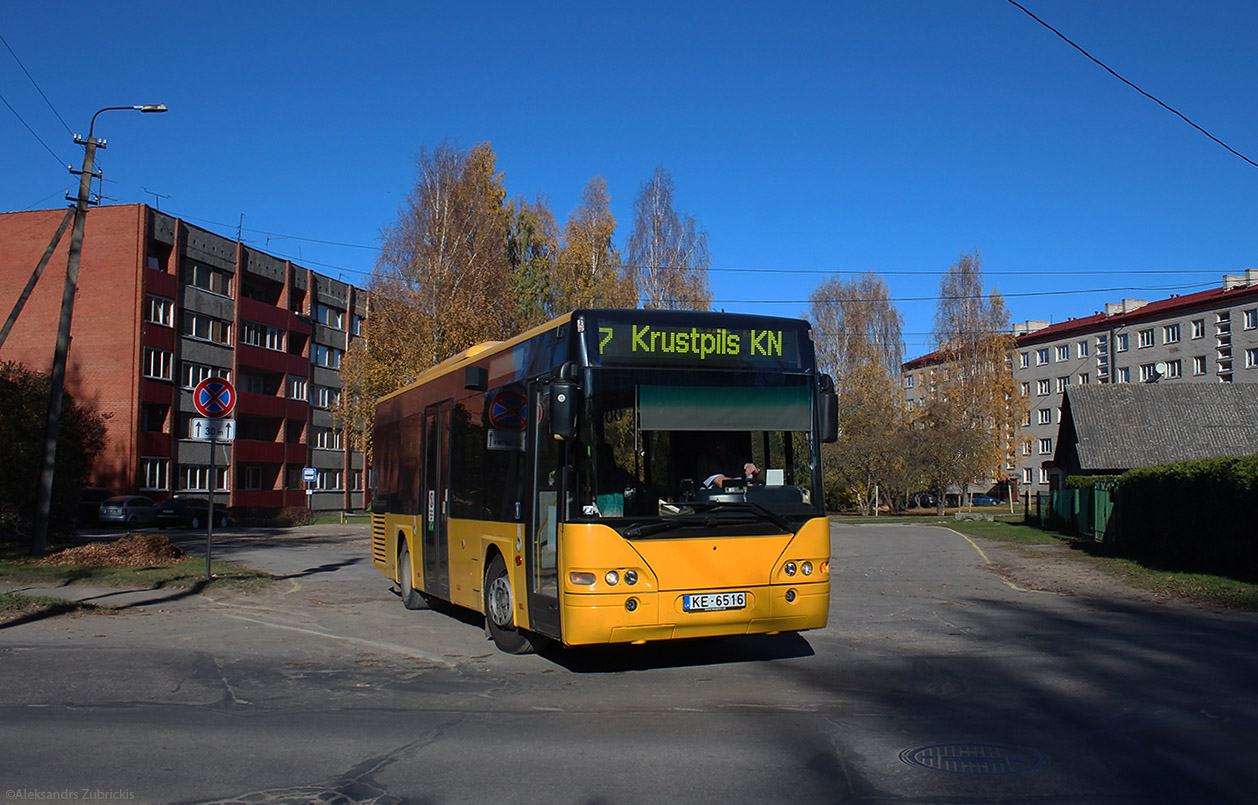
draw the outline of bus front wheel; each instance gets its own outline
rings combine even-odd
[[[513,591],[505,563],[501,555],[496,555],[490,563],[486,573],[483,596],[487,631],[499,649],[510,654],[525,654],[534,652],[534,645],[527,635],[514,625],[514,613],[515,607]]]
[[[405,608],[409,610],[424,610],[429,608],[428,603],[424,596],[414,589],[412,562],[408,544],[403,540],[398,559],[399,586],[401,591],[401,599]]]

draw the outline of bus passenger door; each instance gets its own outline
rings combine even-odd
[[[448,488],[450,463],[449,456],[449,438],[451,402],[446,401],[426,408],[424,419],[423,449],[424,453],[423,487],[421,499],[424,592],[449,600],[449,569],[447,528],[449,496]]]
[[[531,507],[528,522],[529,529],[525,554],[528,579],[528,605],[532,630],[553,636],[560,635],[560,616],[558,596],[558,533],[563,491],[563,443],[554,439],[551,434],[549,411],[549,388],[540,384],[532,384],[530,390],[531,412],[528,437],[529,442],[528,459],[532,462]]]

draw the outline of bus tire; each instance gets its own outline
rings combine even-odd
[[[500,650],[510,654],[530,654],[536,649],[529,636],[514,625],[514,616],[515,606],[514,595],[506,565],[501,555],[495,555],[487,570],[483,587],[484,609],[487,632]]]
[[[427,599],[413,587],[413,570],[411,557],[407,541],[403,540],[400,549],[398,559],[398,568],[399,584],[403,606],[408,610],[425,610],[430,608]]]

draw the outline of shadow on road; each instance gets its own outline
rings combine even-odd
[[[695,667],[814,656],[813,646],[801,635],[794,632],[775,635],[756,635],[720,638],[705,638],[665,641],[640,645],[620,645],[564,648],[558,645],[548,646],[539,652],[541,656],[575,673],[613,673],[682,667]]]

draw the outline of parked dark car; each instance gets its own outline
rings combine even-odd
[[[157,505],[156,514],[156,522],[159,527],[164,528],[172,526],[199,529],[207,524],[209,513],[209,503],[207,498],[177,495]],[[227,514],[224,506],[215,506],[215,524],[219,527],[227,527]]]
[[[77,521],[79,526],[90,526],[98,523],[101,503],[113,496],[111,490],[95,487],[83,488],[80,496]]]
[[[971,505],[976,506],[983,506],[998,505],[1002,503],[1002,501],[993,497],[985,495],[971,495]]]
[[[151,498],[135,495],[109,497],[100,504],[97,519],[99,523],[107,525],[143,525],[152,524],[155,520],[155,505]]]
[[[937,499],[935,495],[929,492],[921,491],[910,496],[910,506],[921,508],[934,508],[937,504]]]

